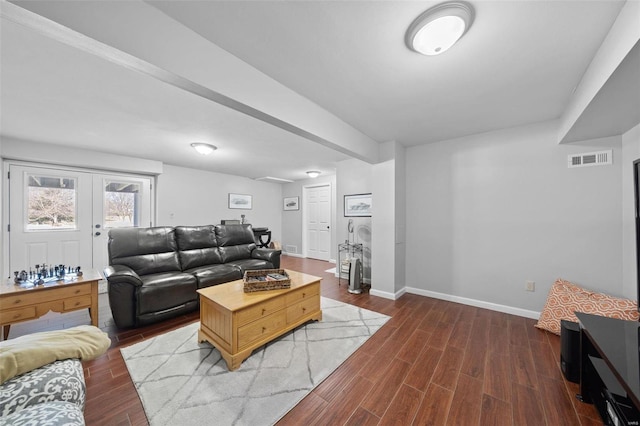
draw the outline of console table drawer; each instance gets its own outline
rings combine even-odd
[[[0,311],[0,324],[8,324],[34,318],[36,317],[36,306],[30,306],[28,307],[8,310],[4,310]]]
[[[47,302],[53,299],[59,300],[82,295],[91,295],[91,284],[83,284],[63,288],[55,287],[32,290],[19,295],[3,297],[2,302],[3,307],[18,307]]]
[[[238,325],[241,326],[262,318],[264,318],[284,308],[285,306],[285,300],[282,298],[275,298],[254,306],[248,307],[238,312],[237,317]]]
[[[237,333],[238,341],[238,349],[241,349],[254,343],[260,340],[266,339],[285,328],[286,324],[286,311],[281,310],[271,315],[239,328]]]
[[[63,302],[63,309],[66,311],[79,309],[84,307],[89,308],[91,305],[91,295],[86,295],[88,296],[83,296],[66,299]]]

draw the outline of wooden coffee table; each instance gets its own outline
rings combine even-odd
[[[0,323],[3,327],[3,338],[7,340],[11,324],[39,318],[50,311],[63,313],[88,308],[92,325],[98,326],[98,282],[103,278],[96,270],[83,271],[82,277],[69,277],[65,280],[48,282],[42,285],[37,285],[30,288],[25,288],[11,283],[0,285]]]
[[[252,351],[281,335],[310,320],[322,320],[322,313],[320,306],[320,284],[321,278],[294,271],[286,270],[292,282],[290,289],[273,290],[244,293],[242,280],[235,281],[198,290],[200,297],[200,317],[201,325],[198,335],[199,342],[208,341],[220,351],[230,371],[237,369],[243,361],[251,355]]]

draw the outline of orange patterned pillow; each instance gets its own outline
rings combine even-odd
[[[620,319],[638,321],[638,310],[636,301],[618,298],[604,294],[592,292],[562,279],[557,279],[550,289],[545,305],[537,323],[536,327],[560,335],[560,320],[578,321],[574,312],[582,312]]]

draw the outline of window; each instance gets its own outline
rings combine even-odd
[[[27,198],[28,202],[26,231],[48,230],[61,230],[76,229],[76,219],[77,215],[76,202],[77,196],[76,192],[77,184],[76,179],[34,175],[28,175]]]
[[[105,228],[132,227],[139,226],[140,218],[140,196],[141,188],[140,184],[136,183],[117,181],[106,181],[104,195],[104,213],[105,211],[104,224]]]

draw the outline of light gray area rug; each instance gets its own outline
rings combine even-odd
[[[150,425],[249,425],[253,426],[274,424],[329,375],[382,326],[389,320],[388,316],[323,297],[320,301],[324,319],[320,322],[310,322],[258,349],[235,371],[229,372],[219,352],[209,344],[197,342],[198,322],[122,349],[121,351],[130,374],[142,401]]]

